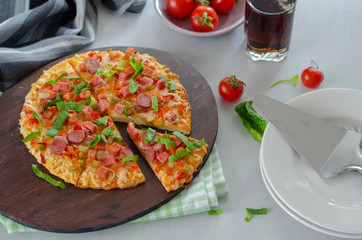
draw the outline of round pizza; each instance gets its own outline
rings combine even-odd
[[[132,188],[146,181],[138,165],[138,156],[133,153],[124,141],[113,121],[130,122],[184,134],[189,134],[191,130],[191,110],[186,91],[179,81],[179,77],[147,54],[142,54],[129,47],[126,52],[108,50],[87,52],[62,61],[47,70],[43,74],[32,86],[26,97],[20,118],[20,131],[24,138],[24,142],[39,163],[45,166],[50,173],[77,187],[99,189]],[[205,156],[208,146],[202,148]]]

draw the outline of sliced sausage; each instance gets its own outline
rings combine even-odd
[[[166,113],[165,116],[165,120],[171,123],[175,122],[177,118],[177,113],[174,112],[174,111],[170,111]]]
[[[166,87],[166,83],[164,79],[161,79],[157,81],[157,88],[160,90],[164,89]]]
[[[140,78],[139,81],[140,83],[144,85],[148,85],[152,80],[151,78],[144,76]]]
[[[125,110],[125,105],[123,105],[119,103],[118,103],[115,105],[114,112],[118,114],[123,114],[124,108]]]
[[[127,74],[123,73],[119,73],[118,79],[120,83],[121,83],[127,80]]]
[[[148,160],[152,162],[155,160],[156,155],[156,151],[152,148],[148,148],[145,152],[145,154]]]
[[[78,144],[82,142],[86,136],[84,131],[82,130],[74,130],[68,133],[68,139],[70,142]]]
[[[92,89],[93,88],[100,84],[102,79],[100,76],[96,75],[89,83],[89,85]]]
[[[169,156],[167,152],[164,152],[158,156],[157,159],[158,160],[163,163],[164,163],[168,160]]]
[[[133,124],[129,124],[127,128],[127,131],[131,136],[133,138],[137,137],[139,134],[139,130],[135,128]]]
[[[109,104],[107,100],[105,99],[101,99],[100,101],[99,99],[98,105],[98,109],[100,114],[102,115],[106,115],[109,109]]]
[[[149,77],[152,77],[154,72],[154,70],[152,68],[148,67],[144,67],[142,71],[142,75]]]
[[[59,82],[59,90],[62,92],[69,92],[70,90],[70,84],[66,82]]]
[[[108,149],[107,149],[109,153],[113,154],[113,155],[117,156],[122,147],[122,146],[116,143],[112,143],[109,147],[108,145]]]
[[[89,58],[85,60],[85,65],[86,63],[88,73],[93,74],[97,71],[96,70],[100,68],[101,67],[97,59],[95,58]]]
[[[51,146],[51,151],[55,154],[59,155],[63,153],[65,150],[68,144],[68,140],[67,140],[66,136],[55,136],[52,141]]]
[[[139,106],[144,108],[148,108],[148,107],[152,106],[152,101],[150,96],[146,94],[141,94],[137,96],[136,101]]]
[[[97,125],[90,121],[86,121],[83,126],[91,132],[91,133],[95,133],[96,132],[98,128]]]
[[[111,166],[116,163],[115,158],[115,156],[113,155],[108,155],[110,156],[102,157],[101,160],[104,165],[104,166],[108,167]]]

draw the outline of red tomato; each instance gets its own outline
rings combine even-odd
[[[204,5],[209,6],[210,4],[209,0],[195,0],[194,3],[194,8],[196,8],[196,7]]]
[[[198,6],[193,10],[191,14],[190,21],[191,25],[195,31],[202,32],[207,32],[214,31],[217,27],[219,23],[219,19],[217,14],[215,10],[212,7],[208,6]]]
[[[318,71],[318,66],[314,67],[312,66],[307,68],[302,72],[301,77],[301,79],[304,85],[309,88],[314,88],[318,87],[321,83],[323,81],[324,77],[323,73],[319,70]]]
[[[211,4],[214,9],[215,9],[217,13],[222,14],[226,14],[231,11],[234,5],[235,1],[236,0],[211,0]]]
[[[168,12],[172,17],[177,18],[179,19],[189,17],[194,7],[194,3],[193,0],[166,0],[166,8]]]
[[[227,101],[234,101],[240,98],[242,95],[244,91],[244,82],[241,81],[237,79],[236,78],[235,76],[231,76],[225,78],[220,81],[218,91],[219,89],[219,93],[222,98]]]

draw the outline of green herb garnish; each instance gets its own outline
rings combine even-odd
[[[242,121],[243,124],[245,128],[246,128],[256,141],[261,141],[263,136],[263,134],[267,125],[267,123],[264,118],[259,115],[254,109],[252,106],[253,101],[245,101],[236,106],[234,109]]]
[[[186,146],[186,148],[177,153],[172,155],[168,157],[169,162],[172,162],[177,160],[185,156],[190,153],[195,149],[201,147],[205,144],[205,142],[204,138],[200,140],[195,142],[189,142]]]
[[[189,140],[182,134],[178,132],[177,133],[176,131],[172,133],[173,135],[177,137],[187,146],[189,144]]]
[[[103,75],[106,79],[107,77],[107,79],[111,77],[118,72],[116,71],[115,70],[111,72],[109,71],[110,67],[110,64],[107,64],[105,71],[104,69],[97,69],[95,73],[95,75]]]
[[[46,181],[54,186],[58,187],[62,189],[66,189],[64,188],[66,187],[64,183],[56,180],[51,177],[48,175],[40,171],[36,164],[32,164],[32,168],[34,173],[40,178],[46,180]]]
[[[43,113],[48,107],[56,105],[58,102],[62,102],[62,96],[63,95],[59,94],[58,93],[57,98],[54,99],[47,103],[42,106]]]
[[[67,80],[76,79],[80,79],[80,77],[78,76],[67,76],[66,78]]]
[[[125,66],[127,63],[127,61],[123,61],[125,60],[122,61],[121,60],[115,69],[122,71],[123,71]]]
[[[137,91],[138,87],[138,82],[136,81],[132,78],[131,80],[130,78],[129,87],[129,91],[133,94]]]
[[[89,82],[85,81],[79,84],[74,87],[74,90],[77,96],[79,95],[81,91],[87,87],[88,83]]]
[[[100,125],[107,126],[108,120],[108,116],[104,116],[103,118],[94,120],[93,123],[98,124],[96,125]]]
[[[59,75],[55,80],[51,80],[44,83],[44,85],[49,84],[55,84],[61,79],[65,76],[69,74],[67,73],[63,73]]]
[[[63,109],[58,116],[58,117],[53,126],[50,130],[49,129],[45,135],[50,137],[53,138],[55,136],[62,126],[64,122],[68,116],[68,112],[64,109]]]
[[[123,112],[125,116],[131,116],[131,114],[128,114],[127,110],[128,112],[128,109],[132,108],[130,109],[133,109],[134,115],[135,113],[136,115],[135,110],[132,106],[127,106],[125,107]]]
[[[122,162],[124,163],[128,163],[129,161],[133,161],[137,163],[138,161],[138,155],[132,155],[128,156],[124,158],[123,158]]]
[[[135,62],[135,56],[137,56],[133,53],[130,55],[132,56],[130,62],[130,63],[132,67],[135,71],[134,76],[133,74],[132,79],[135,79],[137,75],[139,75],[142,71],[144,67],[141,62]]]
[[[285,79],[279,80],[271,84],[270,87],[271,88],[277,84],[281,83],[282,82],[288,82],[286,81],[292,82],[295,87],[298,83],[299,77],[300,76],[296,75],[292,78],[290,79]]]
[[[166,78],[166,77],[162,75],[158,75],[157,77],[161,79],[164,79],[166,83],[166,84],[170,91],[176,91],[177,87],[175,82],[171,79],[170,80]]]
[[[251,215],[258,215],[267,214],[267,208],[263,208],[257,209],[246,208],[247,213]]]
[[[157,136],[157,134],[154,140],[155,141],[159,143],[164,144],[167,150],[168,150],[168,148],[169,146],[174,147],[176,143],[170,139],[169,138],[167,134],[166,132],[164,137]]]
[[[33,111],[33,116],[38,120],[39,124],[39,126],[38,131],[30,133],[30,134],[26,136],[23,140],[24,143],[32,140],[40,136],[42,131],[41,132],[42,123],[40,122],[38,114],[35,112],[37,111]]]
[[[157,131],[151,128],[148,128],[145,136],[145,143],[147,144],[151,143],[152,140],[156,132]]]
[[[208,211],[208,215],[219,215],[223,213],[222,209],[221,208],[217,208],[219,209],[213,210]]]
[[[152,108],[156,111],[160,110],[158,108],[158,100],[157,96],[152,96],[151,101],[152,101],[152,105],[151,108]]]
[[[248,222],[251,220],[252,216],[252,215],[248,214],[244,219],[247,223]]]

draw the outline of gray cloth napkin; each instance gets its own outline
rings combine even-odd
[[[94,41],[96,37],[97,13],[96,5],[90,0],[0,0],[0,91],[3,92],[17,82],[35,70],[51,61],[74,52],[90,43]],[[141,12],[145,4],[145,0],[103,0],[102,3],[109,8],[123,13],[124,11]]]

